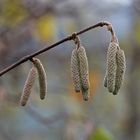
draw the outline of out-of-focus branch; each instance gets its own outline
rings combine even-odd
[[[49,118],[44,117],[37,112],[33,109],[30,107],[29,106],[26,110],[26,111],[28,114],[29,115],[35,120],[39,122],[45,126],[48,127],[50,125],[51,125],[56,122],[60,120],[64,120],[65,117],[67,117],[67,113],[62,113],[61,111],[61,113]]]
[[[4,69],[1,71],[0,72],[0,76],[4,75],[6,73],[12,69],[13,69],[23,63],[29,60],[30,60],[34,57],[47,51],[63,43],[74,39],[75,37],[75,35],[79,35],[84,33],[95,28],[100,27],[106,26],[109,31],[111,32],[111,34],[113,39],[115,35],[115,31],[114,33],[112,25],[108,22],[100,22],[96,24],[82,30],[67,37],[49,46],[44,47],[44,48],[39,50],[39,51],[36,52],[26,56],[20,59],[20,60]]]
[[[32,0],[23,0],[22,2],[22,6],[27,10],[29,15],[28,18],[36,18],[36,19],[44,15],[49,12],[57,14],[58,12],[56,8],[57,5],[60,4],[65,1],[66,3],[66,0],[54,0],[47,2],[42,2],[38,0],[30,1]],[[62,12],[62,14],[65,14],[65,12]]]
[[[9,135],[4,129],[0,127],[0,135],[6,140],[14,140],[11,136],[11,134],[9,137]]]

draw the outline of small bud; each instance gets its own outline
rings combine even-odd
[[[117,94],[122,84],[124,77],[125,70],[126,68],[125,55],[123,50],[119,49],[117,52],[116,59],[117,63],[116,78],[115,85],[115,89],[113,93],[115,96]]]
[[[78,58],[77,49],[75,49],[72,51],[71,60],[71,75],[73,82],[73,86],[74,84],[75,90],[76,92],[80,92],[81,87],[80,78],[80,71],[79,62]]]
[[[115,83],[116,71],[116,66],[117,68],[116,61],[116,54],[118,46],[118,44],[113,42],[111,42],[108,49],[107,54],[107,84],[108,90],[109,92],[113,92],[115,87]]]
[[[27,78],[23,89],[22,95],[20,100],[20,104],[21,106],[25,106],[31,93],[31,90],[35,81],[35,80],[37,73],[36,68],[34,67],[32,68],[30,69],[32,70],[30,70]]]
[[[42,101],[45,97],[47,90],[47,86],[46,85],[47,79],[46,81],[47,78],[45,70],[40,60],[36,58],[33,58],[33,63],[34,65],[37,69],[39,78],[40,92],[40,99],[42,99]]]
[[[89,80],[89,75],[88,62],[86,52],[84,47],[82,46],[81,45],[78,49],[78,55],[80,67],[80,72],[81,84],[82,88],[85,88],[83,89],[88,90],[90,85]]]

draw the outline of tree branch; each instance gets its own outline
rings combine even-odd
[[[23,63],[27,61],[32,59],[34,57],[47,51],[67,41],[74,40],[75,36],[78,35],[82,34],[86,32],[95,28],[100,27],[106,26],[107,28],[111,33],[112,37],[116,34],[115,33],[113,30],[112,25],[108,22],[103,22],[105,21],[101,22],[100,22],[96,24],[82,30],[67,37],[49,46],[45,46],[44,48],[39,50],[40,51],[36,51],[36,52],[26,56],[22,58],[18,61],[9,66],[1,71],[0,72],[0,76],[4,75],[4,74],[18,66]]]
[[[47,117],[47,118],[42,116],[42,115],[39,114],[39,113],[29,106],[28,107],[26,110],[26,114],[27,112],[28,114],[29,115],[35,120],[39,122],[45,126],[48,127],[54,123],[58,121],[63,120],[68,117],[68,114],[65,112],[61,112],[58,114],[51,117]]]

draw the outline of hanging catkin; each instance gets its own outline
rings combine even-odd
[[[21,106],[25,106],[27,102],[31,92],[31,90],[35,81],[36,75],[37,77],[37,72],[35,67],[32,67],[34,68],[30,68],[32,69],[30,70],[27,78],[23,89],[22,95],[20,100],[20,104]]]
[[[107,55],[107,84],[108,90],[109,92],[113,92],[115,87],[115,83],[116,71],[116,66],[117,68],[116,61],[116,54],[118,46],[118,44],[114,42],[111,42],[108,48]]]
[[[90,84],[89,81],[89,77],[88,62],[86,52],[84,47],[82,46],[81,45],[78,49],[78,55],[80,68],[80,72],[81,86],[83,97],[84,100],[88,100],[89,94],[89,88]]]
[[[123,80],[126,67],[125,56],[124,51],[120,49],[117,51],[116,58],[117,63],[116,78],[115,85],[115,89],[113,93],[115,96],[117,94],[122,84]]]
[[[80,71],[79,62],[78,58],[77,49],[75,49],[72,51],[71,60],[71,75],[73,82],[74,87],[76,92],[80,92],[81,87],[80,80]]]
[[[39,78],[40,93],[40,99],[42,99],[42,101],[45,97],[47,89],[47,84],[46,86],[47,82],[46,84],[47,80],[46,81],[47,78],[46,73],[44,68],[40,60],[36,58],[33,58],[32,60],[34,65],[37,69]]]

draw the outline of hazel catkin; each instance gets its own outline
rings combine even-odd
[[[77,49],[75,49],[72,51],[71,60],[71,76],[73,81],[74,89],[75,87],[75,92],[80,92],[81,87],[80,78],[80,71],[79,62],[78,58]]]
[[[45,70],[40,60],[36,58],[33,58],[32,60],[34,65],[36,68],[38,72],[39,81],[40,91],[40,99],[42,99],[42,101],[45,97],[47,90],[47,79],[46,81],[47,78]]]
[[[115,91],[114,89],[113,93],[115,96],[118,92],[122,84],[123,80],[126,67],[125,56],[124,51],[120,49],[117,51],[116,58],[117,66],[115,84]]]
[[[80,74],[81,80],[82,88],[87,89],[89,89],[90,84],[89,83],[89,75],[88,62],[86,52],[84,47],[82,46],[81,45],[78,49],[78,54],[80,69]]]
[[[109,45],[107,53],[107,84],[108,90],[109,92],[113,92],[115,87],[115,83],[116,71],[117,66],[116,63],[116,53],[118,48],[118,44],[114,42],[111,42]]]
[[[81,87],[83,98],[86,102],[87,101],[89,97],[89,89],[90,85],[89,80],[89,72],[88,65],[88,61],[85,49],[83,46],[80,46],[78,49],[78,57],[79,59],[80,73]]]
[[[20,101],[20,105],[23,106],[25,106],[31,93],[32,88],[35,81],[36,75],[37,77],[37,72],[35,67],[32,67],[30,71],[29,72],[28,76],[25,83],[22,94]]]

